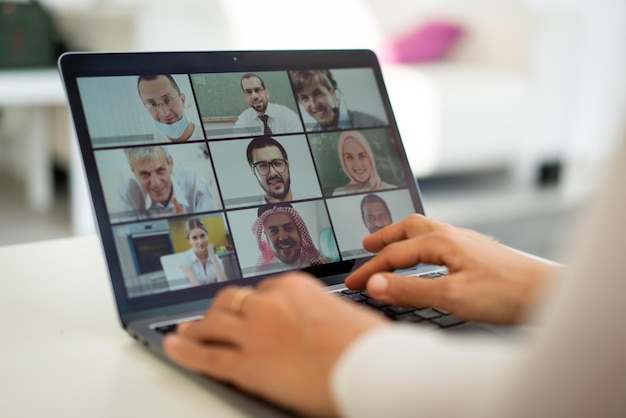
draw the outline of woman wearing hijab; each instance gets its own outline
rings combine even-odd
[[[380,177],[377,172],[375,164],[374,155],[368,142],[364,135],[357,131],[345,131],[339,138],[338,151],[343,170],[350,179],[349,183],[343,186],[337,187],[333,192],[333,196],[363,192],[368,192],[387,189],[395,186],[384,182]]]

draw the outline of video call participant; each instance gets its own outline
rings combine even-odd
[[[392,217],[387,204],[382,198],[374,194],[367,194],[361,201],[361,212],[363,221],[370,234],[371,234],[393,223]]]
[[[201,129],[197,128],[195,124],[187,120],[184,111],[186,96],[181,91],[175,80],[170,74],[166,75],[143,75],[138,77],[138,89],[139,95],[144,105],[154,120],[156,129],[155,138],[156,142],[182,142],[190,140],[205,139]]]
[[[120,209],[122,213],[134,213],[138,219],[151,218],[168,215],[210,211],[218,209],[212,194],[209,183],[199,175],[196,171],[182,167],[174,167],[174,160],[165,147],[139,147],[124,149],[130,167],[134,176],[123,183],[119,190]]]
[[[255,137],[248,145],[246,153],[251,172],[256,178],[265,193],[259,203],[267,203],[286,202],[294,200],[294,196],[291,189],[290,168],[287,153],[284,147],[274,138],[267,136]]]
[[[235,128],[253,128],[253,134],[259,134],[268,135],[295,132],[301,132],[303,129],[299,116],[293,111],[286,106],[269,102],[270,92],[265,86],[264,82],[258,75],[251,73],[247,73],[242,77],[240,82],[244,99],[251,106],[240,114],[235,124]]]
[[[329,69],[318,70],[290,71],[291,80],[299,103],[317,123],[310,131],[324,131],[342,129],[354,129],[368,127],[378,127],[386,125],[383,121],[371,115],[361,112],[348,110],[341,102],[337,83]]]
[[[252,231],[256,238],[261,255],[257,262],[257,271],[265,271],[280,268],[284,270],[302,268],[307,266],[324,264],[331,261],[323,256],[314,245],[308,230],[300,214],[288,202],[260,206],[257,213],[258,217],[252,227]]]
[[[374,155],[370,145],[364,135],[357,131],[347,131],[340,134],[338,145],[338,152],[343,171],[348,176],[350,180],[348,184],[336,188],[333,192],[333,196],[352,193],[375,191],[397,187],[383,181],[380,177],[376,169]]]
[[[188,281],[190,285],[195,286],[207,284],[215,282],[222,282],[228,280],[223,267],[222,261],[216,256],[214,245],[209,242],[209,236],[207,228],[203,221],[198,218],[191,218],[186,221],[185,231],[187,239],[192,248],[184,252],[185,258],[185,262],[180,267]]]

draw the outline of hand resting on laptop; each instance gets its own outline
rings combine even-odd
[[[555,264],[545,263],[524,255],[481,234],[471,230],[460,228],[416,214],[367,237],[362,241],[367,250],[379,254],[346,279],[346,285],[353,289],[366,288],[371,296],[383,302],[401,306],[430,306],[447,310],[460,319],[500,324],[520,323],[543,292],[549,280],[557,275],[562,267]],[[449,274],[446,280],[417,280],[413,277],[387,273],[377,273],[412,267],[419,262],[447,266]]]
[[[335,364],[348,347],[365,334],[389,323],[384,317],[356,304],[344,302],[336,296],[327,293],[317,280],[301,273],[288,273],[280,277],[266,280],[255,289],[231,286],[219,293],[214,303],[201,321],[182,325],[176,333],[166,337],[164,347],[169,356],[177,362],[193,370],[233,384],[240,388],[307,415],[335,416],[339,412],[333,400],[329,383]],[[559,268],[514,251],[478,233],[415,215],[366,237],[364,247],[379,254],[351,275],[345,282],[351,288],[367,287],[371,295],[384,301],[402,305],[439,307],[450,311],[459,318],[497,323],[519,322],[539,297]],[[446,265],[451,273],[445,279],[431,280],[380,273],[412,266],[420,262]]]
[[[167,354],[180,364],[197,372],[222,380],[288,408],[307,415],[332,416],[337,414],[327,383],[335,361],[351,342],[363,334],[386,323],[384,317],[356,304],[346,302],[327,293],[319,282],[301,273],[286,273],[280,277],[264,281],[240,303],[241,309],[234,311],[233,304],[239,292],[248,288],[230,286],[221,291],[203,319],[180,325],[176,333],[166,336],[164,347]]]

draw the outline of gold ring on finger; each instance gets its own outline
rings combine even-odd
[[[254,292],[253,287],[249,286],[245,286],[238,289],[235,293],[231,302],[230,306],[232,311],[237,314],[241,314],[242,310],[242,306],[244,301],[248,296]]]

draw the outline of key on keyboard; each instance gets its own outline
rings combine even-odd
[[[404,322],[426,324],[431,324],[441,328],[451,328],[465,323],[465,322],[453,316],[448,312],[443,310],[426,307],[405,307],[389,305],[375,300],[370,297],[366,290],[359,291],[357,290],[345,289],[340,292],[340,296],[378,311],[393,320]],[[419,276],[426,279],[435,279],[445,277],[446,273],[436,272],[434,273],[429,273]]]

